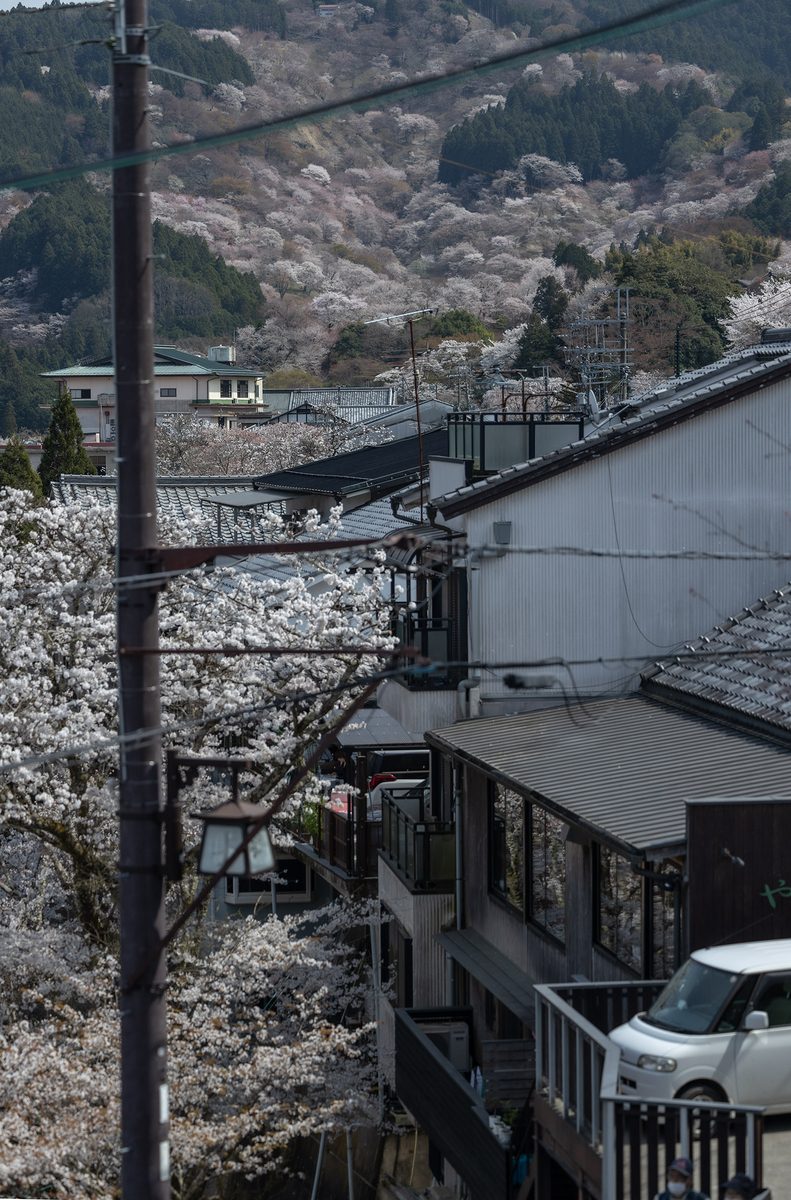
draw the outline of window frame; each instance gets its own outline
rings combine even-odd
[[[647,912],[645,878],[634,872],[640,888],[640,927],[638,941],[638,962],[636,966],[619,955],[618,950],[607,946],[602,939],[602,850],[632,866],[630,860],[602,842],[593,842],[593,869],[592,873],[593,893],[592,915],[593,923],[593,945],[598,952],[608,957],[622,969],[629,972],[637,979],[643,978],[643,969],[646,952],[646,926]]]
[[[271,907],[272,899],[271,889],[239,894],[239,880],[247,877],[225,876],[224,902],[235,906],[259,904],[263,907]],[[310,866],[291,854],[277,859],[277,864],[287,861],[297,861],[305,868],[305,888],[300,891],[290,891],[281,885],[276,885],[276,904],[310,903],[313,895],[313,872]]]
[[[239,399],[249,399],[249,382],[246,380],[236,380],[236,394]]]
[[[233,395],[233,381],[230,379],[219,379],[220,389],[220,399],[232,399]]]
[[[177,398],[177,388],[160,388],[160,397],[169,398]]]
[[[489,777],[487,791],[488,853],[488,893],[491,898],[524,923],[526,916],[526,812],[527,800],[512,788],[508,788]],[[495,841],[494,837],[496,792],[498,787],[517,796],[521,804],[522,818],[521,824],[522,872],[522,907],[516,906],[510,898],[494,885],[494,853]]]
[[[563,838],[563,897],[564,935],[562,939],[535,915],[534,904],[533,822],[535,810],[563,824],[557,816],[542,806],[531,802],[527,804],[525,837],[526,847],[525,865],[526,869],[526,906],[528,923],[532,929],[537,931],[559,948],[565,950],[568,941],[566,896],[567,892],[567,870],[565,840]]]

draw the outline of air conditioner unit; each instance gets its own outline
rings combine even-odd
[[[432,1043],[449,1061],[453,1067],[466,1076],[470,1070],[469,1037],[469,1027],[465,1021],[441,1023],[418,1023],[418,1027]]]

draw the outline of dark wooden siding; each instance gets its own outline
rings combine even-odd
[[[689,951],[718,943],[791,937],[791,800],[778,801],[734,801],[688,802],[688,875]],[[777,889],[783,881],[789,885],[787,898],[777,891],[773,896],[774,908],[766,894],[766,888]],[[723,853],[724,848],[743,860],[744,867],[736,866]]]
[[[510,1150],[501,1145],[489,1128],[488,1115],[481,1099],[458,1072],[417,1026],[412,1018],[420,1018],[420,1009],[410,1014],[400,1009],[395,1010],[396,1090],[400,1099],[426,1132],[433,1144],[451,1164],[468,1186],[473,1200],[508,1200]],[[444,1013],[447,1019],[458,1019],[462,1009],[434,1009],[427,1012],[435,1020]]]

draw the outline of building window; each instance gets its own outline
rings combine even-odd
[[[220,380],[220,397],[228,399],[232,397],[232,380]]]
[[[72,388],[71,393],[72,399],[91,399],[91,389],[76,389]]]
[[[642,879],[633,870],[628,860],[600,844],[598,851],[597,887],[598,895],[598,922],[597,941],[625,966],[640,974],[641,970],[642,922]]]
[[[382,960],[383,978],[387,980],[393,989],[393,999],[396,1007],[411,1007],[413,1003],[413,941],[402,929],[395,919],[381,925],[382,938]]]
[[[675,888],[658,880],[651,880],[651,956],[652,968],[651,979],[670,979],[680,964],[675,962],[675,923],[677,918],[675,902],[677,894]],[[677,875],[679,870],[678,865],[669,860],[647,864],[653,871],[660,874]]]
[[[170,397],[175,398],[177,394],[177,388],[160,388],[160,397]]]
[[[277,862],[276,903],[289,903],[310,902],[312,887],[312,873],[305,863],[293,858],[279,858]],[[237,904],[271,904],[271,895],[272,887],[270,879],[255,877],[226,876],[226,902]]]
[[[520,913],[524,914],[524,802],[522,797],[498,784],[490,783],[490,890]]]
[[[237,395],[239,399],[248,399],[248,382],[240,380],[237,383]]]
[[[561,820],[533,804],[530,808],[530,918],[559,941],[565,943],[566,851],[563,824]]]

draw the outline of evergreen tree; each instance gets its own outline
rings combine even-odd
[[[545,276],[539,281],[532,309],[539,314],[546,322],[550,330],[555,333],[562,322],[568,303],[568,297],[554,276]]]
[[[13,436],[17,430],[17,424],[16,417],[12,401],[8,399],[5,404],[3,418],[3,436],[8,437]]]
[[[538,313],[534,309],[519,342],[517,356],[513,365],[516,369],[530,369],[536,366],[546,365],[558,361],[558,342],[552,331]]]
[[[62,474],[96,475],[96,471],[82,445],[83,432],[69,392],[62,390],[53,406],[49,428],[43,442],[43,449],[39,472],[44,493],[48,495],[51,484]]]
[[[33,468],[24,446],[16,436],[12,436],[5,449],[0,456],[0,487],[9,487],[21,490],[29,490],[37,499],[43,499],[43,492],[40,478]]]
[[[765,150],[772,139],[772,123],[766,107],[762,106],[758,111],[750,131],[749,146],[750,151]]]
[[[461,335],[472,335],[486,339],[489,335],[485,326],[478,317],[464,309],[455,309],[445,313],[434,322],[429,331],[429,336],[445,338],[451,338]]]
[[[752,221],[763,234],[788,237],[791,232],[791,162],[785,161],[778,165],[775,179],[770,183],[762,186],[754,200],[742,210],[742,215]]]
[[[400,26],[402,19],[402,13],[400,0],[386,0],[384,8],[385,19],[396,29]]]
[[[574,243],[567,243],[562,240],[557,243],[553,255],[553,260],[556,266],[567,265],[576,268],[580,281],[583,285],[593,278],[597,278],[603,271],[603,265],[591,256],[585,247]]]

